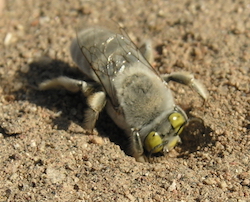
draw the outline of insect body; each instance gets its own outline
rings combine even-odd
[[[63,87],[73,92],[82,91],[87,98],[89,108],[85,113],[84,129],[93,129],[100,112],[105,106],[109,115],[120,128],[124,129],[130,139],[130,149],[131,155],[135,157],[137,161],[145,161],[147,155],[160,152],[166,152],[172,149],[180,140],[179,136],[188,121],[188,118],[185,112],[175,104],[171,91],[168,86],[167,82],[174,81],[188,85],[193,88],[205,99],[207,98],[207,93],[205,89],[191,74],[178,72],[166,75],[161,75],[152,68],[146,58],[151,58],[151,51],[147,43],[140,51],[136,47],[126,35],[118,34],[103,28],[97,27],[92,27],[79,31],[76,39],[73,40],[71,47],[71,56],[82,72],[95,82],[91,83],[66,77],[60,77],[45,81],[39,85],[39,89],[44,90],[52,88]]]

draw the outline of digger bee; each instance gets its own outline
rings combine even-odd
[[[78,31],[77,38],[73,40],[70,48],[71,56],[81,72],[94,81],[94,83],[70,78],[63,76],[42,82],[39,86],[39,90],[44,90],[61,87],[73,92],[77,92],[81,91],[87,98],[88,108],[85,113],[84,128],[90,130],[94,128],[100,112],[105,107],[109,115],[118,126],[125,131],[128,136],[130,141],[129,150],[130,154],[138,161],[143,162],[152,154],[161,152],[165,153],[172,149],[180,140],[179,136],[185,126],[188,122],[188,118],[186,114],[180,107],[175,104],[168,82],[173,81],[184,84],[189,86],[199,93],[203,99],[207,99],[208,93],[201,83],[195,79],[193,75],[186,72],[176,72],[169,74],[160,75],[150,64],[152,56],[152,51],[150,43],[148,42],[138,49],[126,34],[113,32],[105,28],[97,26],[94,26]]]

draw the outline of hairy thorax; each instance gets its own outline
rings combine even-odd
[[[136,71],[132,68],[122,73],[127,75],[125,76],[117,76],[115,82],[117,89],[118,96],[120,105],[127,120],[130,126],[135,127],[140,127],[144,124],[146,124],[159,115],[164,109],[167,105],[165,104],[173,101],[171,94],[169,94],[164,82],[156,75],[151,72],[145,71],[145,69],[140,70],[136,69]],[[130,116],[133,116],[133,120],[136,119],[136,121],[130,121]]]

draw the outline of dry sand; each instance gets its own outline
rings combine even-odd
[[[224,201],[239,202],[250,201],[250,37],[250,0],[232,1],[228,0],[206,1],[186,0],[164,1],[159,0],[145,1],[129,1],[115,0],[99,1],[55,0],[51,1],[19,0],[6,1],[0,0],[0,56],[0,180],[0,201],[75,201],[180,201],[184,202],[193,201],[199,202]],[[123,134],[107,116],[105,112],[101,115],[95,134],[88,134],[82,129],[83,111],[86,107],[85,100],[81,94],[73,94],[63,90],[40,92],[33,88],[41,81],[61,75],[65,75],[77,78],[81,77],[69,55],[69,44],[75,36],[75,26],[87,18],[99,23],[103,16],[114,19],[124,25],[133,41],[137,44],[148,38],[154,43],[155,60],[153,66],[163,73],[178,71],[189,71],[202,81],[209,91],[210,97],[206,103],[194,92],[185,86],[174,83],[170,84],[177,103],[185,109],[190,117],[201,117],[204,121],[204,125],[195,123],[186,128],[182,135],[183,142],[166,156],[154,158],[154,163],[139,163],[126,154],[126,139]]]

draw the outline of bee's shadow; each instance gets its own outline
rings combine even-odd
[[[204,122],[198,121],[192,121],[184,130],[181,135],[181,138],[182,142],[179,146],[180,149],[179,152],[180,153],[178,157],[181,158],[188,158],[190,154],[202,150],[209,145],[214,146],[216,142],[211,136],[212,130],[209,126],[205,126]]]
[[[29,64],[28,68],[28,72],[24,73],[19,71],[16,79],[27,85],[23,88],[14,92],[15,96],[17,100],[27,100],[31,103],[33,103],[38,106],[44,107],[51,110],[55,112],[56,116],[52,116],[52,124],[59,130],[68,130],[70,125],[72,121],[77,124],[81,126],[84,120],[84,111],[88,108],[85,97],[80,93],[72,93],[65,90],[55,90],[39,91],[37,87],[42,81],[64,75],[75,79],[86,80],[86,78],[77,68],[73,68],[68,64],[62,61],[58,60],[53,60],[48,57],[43,57]],[[123,131],[118,128],[109,117],[104,110],[101,113],[96,125],[97,130],[101,136],[106,136],[113,142],[121,147],[126,153],[126,145],[128,141]]]
[[[64,90],[58,90],[38,91],[38,84],[45,80],[57,77],[62,75],[66,75],[75,79],[77,75],[74,69],[70,67],[67,63],[59,60],[53,60],[50,58],[44,56],[29,64],[26,72],[18,72],[18,78],[21,82],[25,84],[23,88],[15,92],[15,96],[17,100],[26,100],[39,106],[47,108],[57,113],[56,118],[52,119],[54,125],[56,125],[58,129],[66,130],[70,124],[71,117],[75,122],[79,117],[73,115],[77,114],[75,112],[76,109],[82,109],[85,105],[82,99],[80,94],[75,94],[68,92]]]

